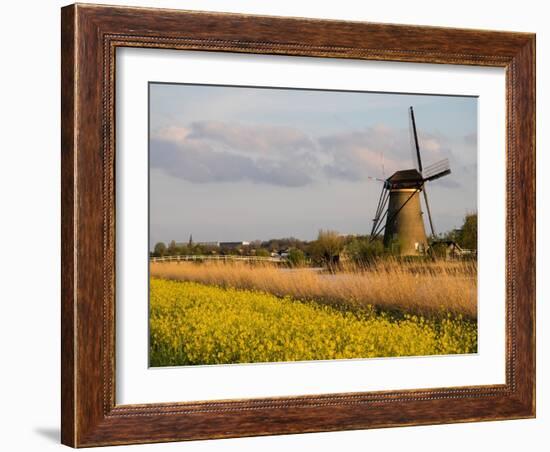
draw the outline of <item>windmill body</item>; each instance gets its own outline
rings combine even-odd
[[[429,245],[424,223],[420,193],[423,194],[424,202],[428,216],[432,238],[436,236],[431,215],[426,188],[428,182],[450,174],[449,161],[445,159],[423,169],[413,110],[410,106],[410,116],[415,147],[413,159],[416,167],[398,171],[384,181],[370,236],[373,241],[384,231],[383,242],[385,247],[395,254],[404,255],[422,255],[428,252]]]
[[[386,248],[402,255],[410,255],[423,254],[427,251],[428,245],[421,208],[420,195],[423,183],[422,177],[416,169],[398,171],[385,181],[386,188],[389,192],[386,220],[383,243]]]

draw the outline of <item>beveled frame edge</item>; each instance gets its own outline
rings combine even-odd
[[[534,417],[535,413],[535,34],[289,18],[76,4],[62,8],[62,313],[62,403],[62,443],[75,447],[355,429]],[[218,51],[506,67],[507,142],[506,275],[506,384],[502,385],[221,401],[115,406],[114,315],[115,272],[114,76],[116,48],[123,46]]]

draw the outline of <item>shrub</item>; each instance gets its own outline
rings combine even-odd
[[[375,240],[371,242],[368,238],[353,239],[345,248],[346,256],[353,262],[358,265],[370,265],[385,254],[384,246],[380,240]]]
[[[343,239],[338,233],[337,231],[325,230],[320,230],[316,241],[311,242],[308,248],[309,253],[313,261],[318,264],[330,268],[334,267],[339,261],[339,256],[344,246]]]
[[[304,252],[299,249],[293,248],[289,251],[289,255],[288,258],[289,262],[292,267],[300,267],[304,265],[306,261],[306,258]]]

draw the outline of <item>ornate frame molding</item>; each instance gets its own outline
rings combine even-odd
[[[535,96],[535,37],[531,34],[287,18],[84,5],[77,4],[62,8],[62,374],[62,442],[73,447],[289,433],[533,417],[535,412]],[[115,107],[114,102],[116,51],[117,47],[136,47],[382,60],[395,61],[506,67],[507,142],[506,297],[506,384],[500,385],[255,399],[120,406],[115,404],[115,170]]]

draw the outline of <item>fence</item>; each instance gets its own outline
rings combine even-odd
[[[261,262],[282,263],[287,262],[287,258],[277,257],[244,256],[226,255],[170,255],[172,256],[153,257],[149,258],[151,262],[169,262],[192,261],[223,261],[221,262],[234,261]]]

